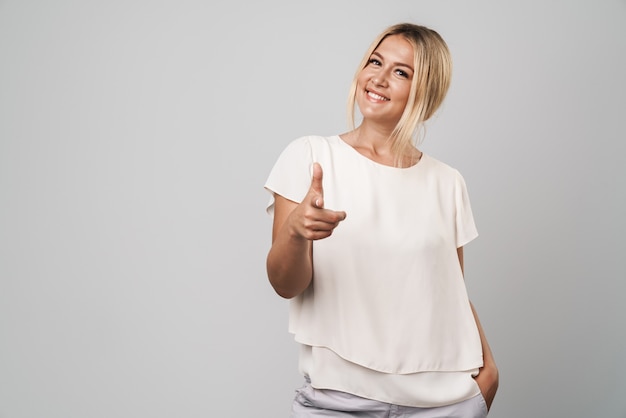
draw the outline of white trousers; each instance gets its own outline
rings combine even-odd
[[[293,404],[291,418],[341,417],[342,418],[354,417],[361,418],[482,418],[487,417],[488,412],[485,400],[480,394],[470,399],[455,404],[438,407],[422,408],[396,405],[373,400],[360,397],[340,391],[314,389],[308,381],[296,393]]]

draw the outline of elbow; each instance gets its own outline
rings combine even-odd
[[[304,290],[295,285],[294,281],[281,276],[273,275],[268,273],[269,281],[276,294],[282,298],[287,299],[291,299],[295,297],[299,294]]]
[[[284,299],[291,299],[296,296],[298,294],[289,289],[282,288],[279,286],[273,285],[273,288],[277,295]]]
[[[285,269],[284,263],[278,263],[270,257],[268,257],[266,266],[267,270],[267,276],[272,287],[276,293],[276,294],[285,299],[291,299],[297,296],[305,290],[310,283],[312,278],[310,274],[300,274],[301,270]]]
[[[308,285],[310,281],[302,284],[302,286],[298,285],[300,282],[283,278],[282,280],[275,277],[270,274],[268,274],[269,281],[276,294],[285,299],[291,299],[297,296],[305,290]]]

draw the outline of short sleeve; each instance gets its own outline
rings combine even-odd
[[[287,199],[299,203],[303,200],[309,188],[311,180],[312,153],[310,141],[305,137],[301,137],[293,141],[282,151],[270,172],[264,186],[271,194],[266,210],[269,215],[273,216],[275,199],[274,194],[280,195]]]
[[[456,179],[455,192],[456,216],[456,244],[457,248],[464,246],[478,236],[477,228],[476,228],[465,181],[461,174],[459,172]]]

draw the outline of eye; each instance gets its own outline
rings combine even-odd
[[[368,64],[372,64],[377,66],[381,65],[381,63],[378,59],[374,58],[370,58],[368,62]]]
[[[409,79],[409,74],[403,70],[399,69],[395,70],[396,74],[400,76],[401,77]]]

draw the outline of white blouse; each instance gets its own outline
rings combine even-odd
[[[477,327],[471,309],[456,249],[476,238],[477,233],[464,180],[457,170],[425,154],[417,165],[406,168],[388,167],[366,158],[338,137],[307,136],[292,141],[281,154],[264,185],[272,194],[267,211],[273,215],[274,193],[299,203],[310,188],[312,162],[319,162],[322,168],[325,208],[346,211],[347,217],[334,231],[332,237],[313,242],[313,282],[304,292],[290,301],[289,330],[302,345],[300,368],[310,378],[313,387],[334,389],[381,401],[411,406],[438,406],[463,400],[480,393],[472,377],[482,365],[482,350]]]

